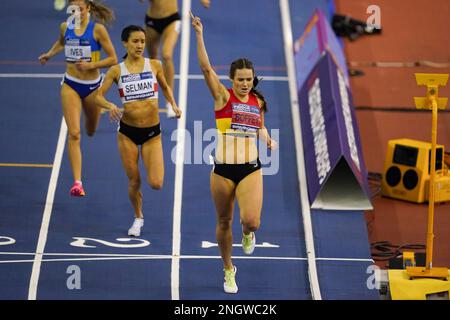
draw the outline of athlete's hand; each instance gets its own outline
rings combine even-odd
[[[200,0],[200,1],[203,6],[203,7],[208,8],[210,7],[210,0]]]
[[[38,59],[39,59],[40,63],[43,65],[45,65],[48,60],[50,59],[50,55],[47,53],[43,53],[45,54],[40,55]]]
[[[191,17],[192,25],[197,35],[201,35],[203,31],[203,27],[201,21],[199,17],[195,17],[192,13],[191,11],[190,13]]]
[[[76,62],[75,63],[75,67],[80,71],[85,71],[92,70],[93,68],[92,64],[93,63],[89,62],[82,60],[81,60]]]
[[[110,121],[113,122],[119,122],[121,119],[122,115],[122,111],[116,105],[112,104],[111,103],[111,108],[109,109],[109,113]]]
[[[172,110],[173,110],[175,114],[177,119],[179,119],[181,117],[182,113],[181,109],[179,109],[176,105],[172,105]]]
[[[269,138],[267,142],[267,145],[268,149],[272,150],[276,150],[278,146],[278,143],[274,140],[270,138]]]

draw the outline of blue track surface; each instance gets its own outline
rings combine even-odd
[[[263,80],[259,87],[267,97],[269,112],[266,117],[266,127],[279,130],[278,142],[280,152],[277,175],[264,175],[264,199],[261,227],[257,234],[257,249],[252,257],[244,256],[240,247],[233,249],[233,259],[238,268],[237,279],[240,290],[236,295],[225,295],[222,286],[222,264],[215,241],[215,215],[209,189],[209,175],[212,167],[202,160],[200,164],[186,163],[184,167],[180,243],[179,287],[172,288],[172,279],[175,166],[171,158],[176,142],[172,135],[178,123],[161,115],[165,170],[164,188],[156,192],[144,183],[142,188],[145,223],[140,239],[124,240],[134,215],[127,194],[127,179],[121,165],[116,140],[116,127],[104,115],[95,136],[90,138],[82,131],[83,181],[88,196],[81,198],[71,198],[68,191],[72,183],[71,172],[66,149],[63,156],[50,217],[37,285],[37,299],[141,299],[170,300],[174,288],[182,300],[308,300],[312,298],[308,274],[304,229],[299,194],[294,138],[281,24],[279,2],[271,0],[239,0],[213,1],[210,10],[203,9],[197,0],[192,0],[192,11],[201,17],[205,28],[205,40],[210,58],[219,75],[227,75],[229,63],[239,57],[247,57],[254,62],[258,77],[287,77],[278,81]],[[0,164],[53,164],[62,117],[59,92],[60,79],[54,75],[64,73],[63,56],[58,56],[45,67],[38,65],[37,57],[51,46],[57,36],[59,25],[68,15],[53,10],[53,1],[27,1],[26,8],[12,0],[3,0],[0,4],[0,19],[9,26],[0,30],[1,42],[9,44],[0,51],[0,79],[3,116],[0,120]],[[0,299],[28,299],[32,269],[37,257],[36,252],[52,168],[39,168],[0,166]],[[377,293],[366,288],[366,268],[371,264],[363,213],[313,211],[312,216],[319,282],[323,299],[377,299]],[[192,79],[188,83],[186,130],[193,136],[201,125],[200,134],[215,126],[212,99],[204,81]],[[119,58],[125,52],[119,40],[121,28],[129,24],[142,24],[146,5],[118,0],[111,0],[107,3],[114,9],[117,18],[110,33]],[[290,1],[294,38],[298,37],[316,6],[329,10],[329,1]],[[68,267],[75,265],[81,270],[81,289],[67,289]],[[192,30],[189,60],[189,75],[200,75]],[[240,243],[239,211],[236,206],[234,225],[234,243]],[[177,73],[179,69],[180,48],[178,44],[174,59]],[[120,103],[114,89],[107,95],[113,102]],[[11,73],[20,74],[9,79],[4,76]],[[37,75],[44,73],[53,76],[46,78]],[[178,80],[174,97],[178,97]],[[12,9],[19,14],[8,14]]]

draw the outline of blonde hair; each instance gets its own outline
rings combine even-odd
[[[90,7],[90,11],[94,18],[101,23],[110,26],[115,19],[114,12],[108,7],[97,0],[84,0],[85,4]],[[69,0],[69,2],[72,2],[76,0],[74,0]]]

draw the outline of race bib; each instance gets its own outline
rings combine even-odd
[[[231,129],[243,131],[248,132],[255,132],[261,128],[261,120],[260,111],[258,107],[244,104],[236,103],[232,103],[232,116]]]
[[[149,98],[156,97],[157,89],[157,83],[154,79],[152,72],[144,72],[139,74],[131,74],[122,76],[121,80],[123,85],[123,97],[125,98],[125,102],[135,100],[140,100]]]
[[[91,61],[92,54],[90,45],[89,40],[75,39],[67,39],[65,46],[65,54],[67,62],[74,62],[82,60],[85,61]]]

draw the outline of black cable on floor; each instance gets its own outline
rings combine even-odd
[[[414,244],[396,245],[392,244],[388,241],[378,241],[380,242],[375,242],[371,244],[371,252],[372,256],[375,261],[387,261],[394,258],[398,258],[402,256],[404,250],[424,250],[426,249],[425,245],[421,244]]]

